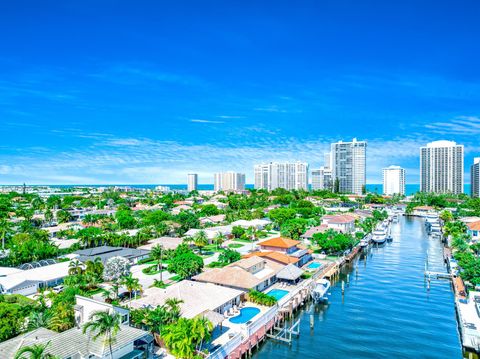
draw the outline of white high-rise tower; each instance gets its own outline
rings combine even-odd
[[[436,141],[428,144],[424,147],[420,147],[420,188],[422,192],[445,193],[451,193],[458,194],[463,193],[464,171],[464,149],[463,145],[458,145],[452,141]]]
[[[392,195],[396,194],[405,195],[405,170],[399,166],[391,166],[383,169],[383,194],[388,195]]]
[[[278,188],[283,188],[289,190],[301,190],[299,189],[308,190],[308,164],[304,162],[269,162],[271,163],[262,164],[254,166],[255,184],[255,189],[265,189],[272,190]]]
[[[198,189],[198,175],[194,173],[191,173],[187,175],[187,188],[188,192],[195,191]]]
[[[338,180],[338,189],[340,193],[346,193],[361,194],[366,184],[366,153],[367,143],[364,141],[358,141],[354,138],[351,142],[345,142],[341,141],[336,143],[331,144],[332,181],[335,190],[335,184]]]

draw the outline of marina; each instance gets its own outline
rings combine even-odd
[[[433,280],[429,282],[425,276],[425,261],[427,257],[430,271],[448,276],[444,263],[442,242],[429,236],[422,218],[399,217],[398,223],[392,222],[391,229],[395,241],[379,247],[372,245],[343,268],[338,276],[332,275],[333,283],[327,303],[307,304],[292,320],[293,324],[299,320],[299,337],[294,336],[290,345],[277,341],[267,340],[254,357],[261,358],[318,358],[320,353],[312,348],[329,348],[321,353],[321,358],[384,358],[388,357],[403,358],[462,358],[462,347],[455,314],[454,295],[450,281],[446,280]]]

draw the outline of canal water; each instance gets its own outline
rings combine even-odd
[[[373,248],[365,255],[361,255],[356,263],[342,272],[339,282],[332,286],[328,305],[308,305],[301,313],[300,336],[293,341],[291,345],[268,340],[255,355],[256,358],[370,358],[462,358],[461,344],[457,327],[453,293],[450,283],[445,280],[432,280],[429,290],[423,276],[425,261],[428,256],[429,269],[433,271],[446,271],[443,264],[443,250],[440,240],[428,238],[422,219],[405,217],[392,225],[393,242],[378,248]],[[347,279],[348,273],[350,281],[343,296],[340,281]],[[310,316],[313,312],[314,328],[310,329]]]

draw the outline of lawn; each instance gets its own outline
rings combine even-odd
[[[227,246],[230,248],[240,248],[244,246],[244,244],[236,243],[232,243]]]

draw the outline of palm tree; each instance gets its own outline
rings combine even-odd
[[[95,333],[92,338],[95,342],[99,337],[103,337],[103,345],[109,345],[110,355],[113,359],[113,354],[112,345],[115,341],[115,337],[120,329],[120,316],[118,313],[114,312],[111,313],[107,311],[94,311],[90,316],[90,321],[86,323],[83,327],[83,331],[84,335],[88,329]]]
[[[28,330],[33,330],[42,327],[49,327],[52,316],[46,311],[34,311],[36,312],[32,312],[28,318],[28,322],[27,327]]]
[[[163,281],[162,272],[163,267],[162,265],[163,251],[163,247],[159,244],[157,244],[157,245],[153,247],[150,253],[151,258],[155,260],[157,260],[158,264],[157,267],[160,272],[160,281]]]
[[[218,250],[222,243],[226,240],[226,236],[223,233],[219,232],[218,232],[214,238],[214,241],[217,247],[217,251]]]
[[[199,249],[200,255],[202,252],[202,248],[208,245],[209,241],[207,235],[205,231],[201,230],[195,234],[194,238],[193,238],[195,246],[197,246]]]
[[[210,340],[213,329],[213,325],[207,318],[203,317],[198,317],[193,319],[191,333],[193,340],[198,343],[198,350],[201,351],[202,349],[203,343]]]
[[[70,262],[69,267],[68,274],[71,275],[78,275],[83,273],[83,265],[80,261],[76,260]]]
[[[8,218],[1,218],[0,221],[0,234],[2,241],[2,250],[5,250],[5,238],[8,232],[11,227],[11,224]]]
[[[49,353],[45,353],[45,351],[50,342],[45,343],[47,344],[37,344],[30,346],[25,346],[18,350],[15,354],[14,359],[50,359],[60,358]]]
[[[139,279],[132,276],[131,272],[129,275],[122,278],[121,283],[126,287],[128,292],[129,292],[130,302],[132,298],[132,292],[135,291],[143,289],[139,282]]]

